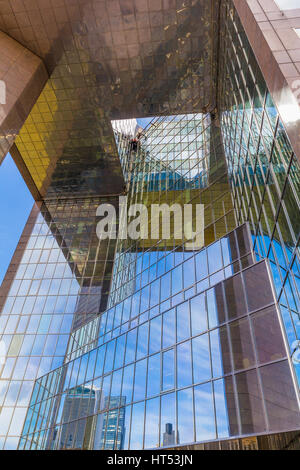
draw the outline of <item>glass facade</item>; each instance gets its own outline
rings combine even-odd
[[[81,324],[99,315],[106,308],[115,247],[112,240],[102,241],[101,246],[95,231],[96,223],[96,208],[103,199],[87,199],[81,200],[74,199],[36,204],[32,211],[7,274],[2,285],[1,340],[5,347],[5,362],[1,372],[1,434],[8,432],[7,447],[15,446],[18,440],[16,436],[21,432],[34,381],[40,375],[63,364],[67,349],[70,333]]]
[[[275,288],[288,340],[290,352],[298,379],[300,380],[299,345],[300,323],[300,275],[299,252],[300,217],[300,168],[281,121],[265,83],[239,19],[229,3],[222,11],[223,38],[220,69],[223,74],[220,81],[220,100],[221,126],[236,216],[238,223],[249,221],[253,240],[253,245],[257,259],[268,258]]]
[[[153,119],[149,128],[142,134],[137,152],[124,153],[130,157],[130,164],[123,162],[128,169],[128,186],[127,205],[143,204],[150,210],[151,204],[178,204],[182,207],[186,204],[204,204],[204,237],[206,246],[234,229],[236,225],[220,132],[215,122],[210,115],[195,114],[162,117]],[[157,279],[152,291],[159,289],[159,277],[165,291],[161,301],[193,284],[193,276],[189,279],[191,270],[187,266],[181,274],[182,262],[192,256],[186,251],[184,238],[171,234],[169,239],[151,240],[150,236],[143,240],[119,239],[117,245],[113,278],[110,293],[110,306],[119,301],[129,293],[136,292],[135,302],[139,302],[138,298],[140,294],[146,306],[149,293],[146,285]],[[210,265],[210,272],[219,270],[217,261],[215,267]],[[151,305],[157,303],[153,297]],[[171,270],[167,277],[162,275]],[[171,277],[173,277],[173,284],[171,288]],[[221,254],[217,257],[221,260]]]
[[[103,130],[115,172],[105,184],[111,194],[100,192],[107,167],[98,168],[98,149],[93,147],[91,167],[85,168],[85,152],[81,149],[74,161],[60,160],[55,169],[47,170],[50,187],[44,201],[35,204],[1,288],[0,339],[6,347],[0,378],[0,449],[144,449],[176,446],[237,438],[297,430],[300,426],[298,381],[300,377],[299,298],[299,165],[232,2],[221,2],[221,17],[217,109],[209,112],[157,116],[142,130],[135,119],[114,121]],[[152,204],[204,206],[204,244],[200,249],[182,231],[164,239],[161,225],[157,239],[150,236],[138,239],[120,236],[124,227],[119,199],[121,184],[125,214],[132,204],[143,204],[149,211]],[[116,207],[115,227],[120,237],[100,240],[97,235],[97,207],[105,202]],[[21,143],[28,129],[28,122],[19,138]],[[71,149],[66,149],[64,158],[70,157]]]
[[[173,307],[160,305],[159,311],[151,309],[132,318],[125,317],[124,302],[105,312],[98,321],[98,332],[92,343],[84,345],[90,352],[74,351],[74,359],[36,381],[21,441],[22,448],[38,449],[43,448],[138,449],[189,443],[226,437],[288,429],[297,427],[299,420],[297,399],[280,326],[280,321],[266,261],[254,263],[247,224],[222,239],[199,253],[206,258],[208,249],[217,249],[218,243],[228,257],[229,265],[222,264],[222,275],[226,280],[214,284],[215,272],[206,277],[206,287],[203,280],[189,289],[189,299]],[[278,377],[289,394],[278,391]],[[258,291],[256,278],[264,284]],[[72,407],[70,411],[70,396],[75,395]],[[69,444],[65,444],[66,435],[70,435]],[[77,435],[73,436],[76,423],[78,427]],[[82,395],[79,405],[78,389]],[[90,401],[87,406],[87,390]]]

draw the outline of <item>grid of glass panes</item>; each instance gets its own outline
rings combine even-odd
[[[145,286],[135,290],[133,296],[132,294],[105,312],[98,318],[72,333],[67,352],[67,361],[93,348],[96,341],[100,344],[120,334],[136,324],[154,316],[167,308],[173,307],[184,300],[189,298],[196,293],[213,286],[234,273],[252,264],[253,259],[247,225],[245,224],[227,236],[200,251],[196,256],[192,253],[175,252],[178,256],[171,266],[170,261],[161,273],[160,267],[155,258],[148,269],[149,276]],[[151,277],[151,269],[155,270]],[[93,331],[95,336],[90,336]]]
[[[195,115],[171,116],[151,126],[142,140],[141,145],[145,153],[149,152],[151,159],[157,160],[162,166],[160,173],[160,177],[162,180],[163,170],[171,172],[179,178],[185,179],[187,184],[200,174],[207,172],[207,157],[209,153],[209,138],[204,134],[210,122],[210,115],[194,114]]]
[[[227,176],[227,169],[219,129],[211,120],[210,115],[194,114],[190,115],[168,116],[153,120],[141,137],[137,152],[131,152],[130,157],[135,161],[132,169],[128,197],[128,205],[138,203],[157,203],[162,204],[167,201],[170,205],[174,203],[191,204],[201,203],[205,204],[205,243],[209,244],[234,229],[236,226]],[[149,264],[158,264],[158,272],[154,274],[155,265],[151,267],[151,280],[161,274],[164,265],[171,267],[181,262],[181,254],[177,253],[178,249],[184,250],[183,241],[167,240],[152,241],[150,250],[143,241],[136,242],[128,240],[118,240],[110,296],[110,306],[126,297],[131,292],[140,288],[139,283],[141,278],[144,286],[146,281],[147,271]],[[191,254],[184,253],[188,258]]]
[[[21,433],[35,379],[63,364],[74,320],[80,324],[82,319],[93,317],[99,314],[101,299],[101,287],[106,271],[106,263],[110,264],[109,246],[104,244],[101,252],[95,231],[96,221],[96,208],[102,200],[96,199],[55,201],[42,204],[40,209],[35,206],[27,224],[17,249],[21,251],[21,257],[5,301],[0,318],[0,339],[5,345],[5,364],[1,364],[0,393],[0,448],[10,449],[16,447]],[[99,273],[99,264],[103,269]]]
[[[298,426],[297,401],[290,391],[279,399],[276,393],[278,386],[276,376],[281,373],[282,381],[292,386],[286,355],[266,264],[262,262],[245,270],[220,284],[165,312],[69,363],[61,370],[53,372],[37,380],[25,426],[20,448],[66,448],[65,436],[74,432],[76,420],[80,435],[82,427],[88,429],[90,448],[136,449],[188,443],[250,433],[274,430],[278,424],[278,416],[271,404],[274,399],[284,426]],[[86,402],[87,394],[81,402],[76,398],[70,411],[67,401],[71,392],[80,389],[89,390],[94,416]],[[240,402],[237,421],[235,413],[231,409],[230,393],[234,394],[244,393],[244,401]],[[253,280],[258,276],[265,281],[259,294]],[[246,383],[251,383],[248,405],[244,403],[247,392]],[[232,288],[238,293],[236,305],[232,298]],[[243,406],[252,410],[253,415],[250,420]],[[224,349],[229,341],[231,345],[226,354]],[[268,329],[268,342],[264,339]],[[95,402],[95,393],[100,395]],[[169,424],[173,431],[168,433]]]
[[[206,186],[209,167],[210,151],[210,115],[196,114],[186,115],[167,116],[159,119],[154,119],[144,131],[140,139],[134,167],[131,176],[131,186],[130,190],[131,200],[141,197],[141,192],[174,190],[178,189],[199,188]]]
[[[248,227],[244,225],[224,238],[198,253],[196,260],[190,252],[190,261],[186,266],[190,284],[184,297],[181,292],[173,297],[163,301],[159,294],[160,290],[164,293],[167,282],[163,275],[154,285],[155,289],[151,288],[156,301],[151,309],[151,299],[145,312],[140,303],[144,290],[139,290],[138,295],[131,296],[93,321],[72,333],[66,360],[76,357],[95,346],[96,342],[100,345],[139,325],[148,320],[167,309],[200,292],[212,286],[236,272],[253,263],[253,255],[251,250]],[[89,345],[84,343],[87,338],[86,331],[94,331],[95,335]],[[168,272],[170,287],[172,278]],[[179,275],[179,270],[175,271],[177,279]],[[79,349],[76,339],[80,341]],[[175,332],[175,323],[172,328]],[[180,267],[182,273],[182,265]]]
[[[300,170],[297,158],[292,149],[287,136],[239,19],[231,1],[222,6],[222,20],[223,28],[220,72],[220,90],[219,94],[223,139],[230,174],[236,214],[239,223],[249,220],[253,237],[254,247],[258,258],[269,257],[276,292],[279,301],[295,369],[300,383],[300,364],[298,359],[300,348],[300,272],[299,251],[300,219]]]
[[[22,257],[1,314],[0,321],[1,341],[4,341],[6,352],[5,364],[1,367],[0,398],[1,409],[0,416],[0,435],[1,447],[8,448],[15,446],[18,442],[18,437],[21,433],[35,378],[50,370],[59,366],[63,361],[70,332],[77,295],[79,287],[77,280],[69,266],[57,241],[41,213],[37,218]],[[6,444],[4,444],[7,435]]]
[[[216,331],[210,323],[205,331],[193,337],[192,324],[192,300],[203,296],[205,306],[209,308],[208,294],[216,289],[212,286],[222,278],[217,276],[211,285],[196,284],[200,253],[180,251],[175,247],[161,242],[151,248],[124,243],[118,246],[114,278],[120,283],[112,289],[111,308],[101,318],[99,347],[66,365],[66,369],[60,369],[37,380],[36,384],[42,386],[32,398],[32,404],[37,403],[28,414],[23,434],[35,432],[28,442],[38,447],[57,446],[68,428],[81,437],[83,428],[98,429],[96,449],[122,446],[134,448],[186,442],[222,437],[222,425],[218,421],[218,399],[224,403],[224,383],[230,379],[212,375],[208,381],[195,381],[193,342],[205,336],[210,339],[204,349],[209,361],[211,374],[217,361],[212,360],[214,345],[211,335]],[[251,50],[241,29],[237,32],[228,11],[226,21],[228,45],[222,56],[227,59],[223,69],[228,72],[221,95],[224,100],[221,117],[227,161],[230,171],[236,214],[240,221],[250,220],[258,257],[269,254],[276,287],[280,289],[282,303],[283,295],[287,296],[287,315],[284,319],[291,346],[299,319],[291,306],[292,301],[296,302],[291,282],[298,282],[295,252],[298,220],[288,216],[294,203],[299,208],[294,184],[299,186],[299,170],[256,63],[250,60]],[[175,125],[161,118],[147,135],[150,145],[154,140],[153,149],[147,154],[147,142],[142,141],[131,171],[131,190],[129,202],[142,202],[149,193],[157,192],[159,200],[171,191],[184,190],[190,185],[197,190],[197,196],[210,195],[205,201],[208,216],[207,223],[212,229],[211,239],[215,240],[235,226],[232,208],[226,198],[230,194],[221,141],[209,116],[198,117],[200,124],[194,122],[189,126],[173,118]],[[140,336],[142,348],[151,337],[151,326],[159,318],[162,326],[164,317],[171,311],[175,316],[172,326],[175,342],[169,349],[160,344],[161,352],[146,350],[137,358]],[[56,388],[48,383],[55,376],[56,385],[68,387],[64,400],[76,395],[73,405],[61,406],[56,437],[52,439],[46,430],[53,425],[56,397],[42,400],[39,394],[50,387],[50,394],[55,394]],[[97,269],[99,261],[87,265],[89,243],[83,229],[87,219],[79,221],[72,252],[82,277],[86,268]],[[128,350],[134,349],[132,360],[124,368],[132,367],[132,377],[129,369],[124,370],[123,381],[132,378],[132,404],[124,407],[123,392],[110,387],[121,387],[120,372],[113,364],[118,354]],[[148,395],[149,371],[161,369],[159,388],[164,386],[164,362],[173,363],[174,387]],[[257,377],[251,382],[264,384],[264,371],[269,367],[282,378],[289,368],[282,349],[281,357],[272,360],[272,365],[260,368],[246,370],[247,377]],[[178,341],[176,324],[181,306],[185,305],[189,320],[189,336]],[[75,331],[80,331],[78,341],[82,354],[85,340],[90,342],[89,349],[95,347],[94,335],[99,325],[86,325]],[[185,372],[177,363],[187,343],[190,381],[181,384],[179,375]],[[95,419],[81,411],[90,409],[88,403],[95,402],[100,389],[105,399],[98,398],[98,407],[103,410]],[[210,402],[205,407],[211,414],[210,427],[201,432],[201,427],[206,418],[198,408],[206,396]],[[103,357],[104,366],[101,385],[93,383],[95,369],[98,365],[98,355]],[[184,266],[192,266],[193,286],[184,285]],[[134,295],[127,297],[132,285],[121,290],[128,274],[136,285]],[[225,419],[225,435],[247,433],[240,421],[236,430],[229,430]],[[158,304],[151,305],[152,286],[157,280],[159,296]],[[83,363],[84,397],[80,396],[77,379]],[[136,379],[145,380],[141,398],[135,397]],[[124,322],[125,303],[128,298],[134,315]],[[195,157],[194,139],[188,140],[196,128],[198,133],[199,154]],[[213,245],[211,256],[205,257],[209,264],[215,259],[215,250],[223,250],[219,242]],[[69,407],[78,418],[71,422],[66,411]],[[178,289],[172,298],[172,289],[180,272]],[[187,407],[189,423],[184,420],[182,404]],[[266,427],[262,421],[254,431],[264,432]],[[232,90],[235,107],[229,101],[227,90]],[[174,358],[164,360],[164,355],[173,349]],[[158,143],[158,127],[166,143]],[[154,438],[152,434],[152,417],[157,425]],[[166,298],[162,297],[165,285],[170,286]],[[227,275],[223,264],[219,271],[225,279]],[[74,227],[70,227],[70,231],[65,234],[73,239]],[[137,340],[127,336],[137,330]],[[215,388],[218,383],[222,383],[220,395]],[[261,414],[266,420],[270,418],[264,409]],[[251,76],[257,78],[254,86],[250,84]],[[195,122],[195,115],[190,115],[187,120]],[[185,155],[185,147],[191,148],[189,155]],[[126,335],[126,350],[121,344]],[[192,173],[194,163],[199,174]],[[125,271],[130,259],[131,271]],[[60,376],[60,370],[67,371],[67,375]],[[239,379],[234,379],[234,384],[238,389]],[[244,267],[239,260],[237,271]],[[121,435],[125,428],[128,432],[127,437]],[[156,262],[155,273],[150,269]],[[142,388],[137,383],[137,394]],[[278,265],[278,283],[275,269]],[[173,424],[168,429],[163,424]],[[179,141],[175,130],[179,129]],[[224,208],[220,216],[220,205]],[[181,162],[180,153],[185,157]],[[209,121],[209,131],[205,127]],[[214,268],[209,273],[215,275]]]
[[[31,303],[36,305],[36,313],[32,313],[32,322],[40,320],[40,324],[35,326],[42,329],[40,334],[31,334],[31,330],[24,335],[24,344],[33,340],[39,345],[41,355],[36,358],[35,349],[31,348],[29,364],[34,363],[35,378],[41,375],[42,371],[35,367],[37,360],[46,365],[44,372],[62,363],[73,317],[76,323],[82,324],[91,316],[97,315],[101,309],[100,301],[105,293],[102,288],[104,279],[109,285],[114,253],[114,243],[109,244],[104,249],[100,249],[95,229],[96,221],[96,208],[103,199],[94,198],[79,202],[75,200],[47,201],[47,209],[42,209],[41,219],[45,225],[45,229],[58,245],[60,265],[67,266],[65,273],[49,273],[54,266],[47,257],[50,247],[41,245],[41,233],[36,248],[40,250],[36,259],[36,267],[31,266],[30,269],[36,269],[35,274],[40,277],[26,280],[32,287],[37,280],[50,289],[45,296],[40,296],[38,292],[33,293],[26,298],[26,305]],[[1,411],[2,415],[1,447],[13,449],[16,445],[26,412],[26,407],[19,407],[14,410],[14,406],[4,406]],[[15,385],[15,390],[10,391],[10,378],[17,378],[11,375],[11,369],[7,372],[10,363],[14,366],[16,359],[23,367],[23,357],[19,354],[21,350],[23,337],[15,335],[11,352],[16,355],[8,360],[2,378],[9,375],[9,379],[1,382],[1,395],[3,403],[8,404],[11,396],[14,396],[14,404],[18,403],[18,387],[22,386],[21,381],[13,380],[12,389]],[[73,301],[72,307],[68,305],[69,317],[68,330],[55,330],[55,322],[65,328],[65,323],[59,323],[62,318],[62,314],[55,314],[59,304],[64,302],[66,297],[60,289],[62,284],[66,284],[64,277],[69,269],[78,290],[71,295],[69,302]],[[223,218],[225,222],[224,230],[227,232],[235,226],[232,219],[232,207],[228,208],[224,202]],[[188,298],[196,292],[193,285],[190,291],[186,290],[184,298],[181,293],[172,301],[172,305],[177,304],[181,299]],[[176,253],[173,246],[168,261],[172,261],[173,268],[180,261],[176,259]],[[169,267],[166,265],[162,271],[163,261],[159,263],[158,277],[164,273],[170,276]],[[157,253],[161,252],[165,261],[167,252],[162,243],[153,249]],[[44,311],[44,305],[37,303],[43,300],[47,296],[47,310],[52,301],[53,312]],[[215,282],[224,278],[223,268],[230,269],[222,265],[219,272],[215,274]],[[15,306],[25,300],[21,290],[17,295]],[[193,253],[189,253],[186,257],[182,255],[182,262],[185,258],[188,264],[193,264],[195,260],[187,260]],[[45,346],[45,342],[52,344],[49,358]],[[27,403],[32,389],[33,381],[27,390]],[[9,294],[5,308],[12,302],[12,298]],[[7,318],[5,309],[1,322],[4,322]],[[135,266],[131,265],[134,274],[132,278],[135,283]],[[136,295],[145,294],[139,287]],[[170,304],[170,299],[166,298],[166,302],[162,308]],[[57,359],[55,347],[61,354]],[[145,250],[145,257],[145,261],[150,251]],[[216,228],[214,238],[219,238]],[[123,259],[123,269],[126,265],[126,259]],[[215,194],[216,190],[212,188],[210,193]],[[59,282],[60,274],[63,278],[63,282]],[[193,283],[197,274],[194,268],[194,278]],[[111,335],[108,322],[108,335]],[[40,270],[46,268],[44,272],[39,274]],[[21,317],[20,324],[26,320]],[[16,366],[13,374],[18,373]],[[81,341],[90,341],[88,337]],[[182,270],[181,262],[178,272]],[[217,196],[222,200],[222,194]],[[118,334],[116,328],[113,334]],[[56,347],[52,341],[57,341]],[[95,333],[91,330],[92,338]],[[216,220],[214,227],[218,226]],[[93,345],[91,340],[89,348]],[[18,324],[19,318],[15,317]],[[9,335],[4,339],[9,340]],[[185,276],[183,271],[183,281]],[[158,279],[158,283],[163,281]],[[216,249],[221,250],[220,246]]]

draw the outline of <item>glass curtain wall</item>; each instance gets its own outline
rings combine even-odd
[[[299,382],[300,380],[299,340],[300,330],[300,280],[299,246],[300,224],[300,174],[299,161],[294,153],[276,108],[273,102],[243,28],[231,1],[222,3],[221,16],[222,29],[221,34],[219,97],[221,127],[235,210],[238,223],[249,221],[252,235],[254,248],[257,259],[268,258],[285,328],[292,360]]]
[[[192,202],[205,204],[205,247],[201,250],[186,249],[185,241],[173,237],[169,240],[118,240],[108,308],[102,315],[72,332],[64,365],[36,381],[19,448],[45,448],[134,449],[163,447],[251,434],[296,428],[299,423],[298,404],[267,263],[263,261],[255,264],[248,224],[230,232],[229,220],[235,226],[226,163],[221,143],[219,122],[215,116],[187,115],[155,119],[143,133],[135,149],[128,143],[128,151],[123,153],[124,164],[128,171],[128,206],[133,202],[141,202],[148,206],[152,203]],[[278,375],[285,385],[286,395],[278,394]],[[86,405],[87,392],[92,405]],[[70,397],[75,396],[71,410]],[[196,140],[196,148],[190,145]]]
[[[231,2],[221,2],[219,113],[156,117],[145,130],[137,130],[131,120],[126,129],[112,123],[124,175],[125,208],[135,203],[143,204],[149,209],[152,204],[204,204],[204,248],[188,247],[183,237],[133,239],[99,240],[96,233],[98,204],[105,202],[118,207],[118,197],[77,197],[69,192],[66,199],[50,199],[35,208],[25,230],[4,285],[3,310],[0,319],[7,356],[1,371],[0,394],[0,444],[5,448],[38,449],[129,449],[152,448],[298,429],[299,411],[292,364],[297,372],[299,321],[299,267],[297,247],[299,232],[299,167],[248,42]]]
[[[105,203],[105,198],[92,198],[76,199],[70,199],[49,201],[35,205],[28,220],[1,288],[0,340],[4,346],[4,357],[1,363],[0,398],[0,448],[10,449],[17,446],[24,422],[35,379],[63,364],[72,330],[98,316],[100,312],[106,310],[115,249],[115,240],[109,240],[100,242],[96,234],[96,210],[101,201]]]

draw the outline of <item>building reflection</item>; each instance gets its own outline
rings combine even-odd
[[[69,390],[65,398],[63,411],[62,414],[62,422],[65,423],[61,428],[61,432],[55,445],[55,448],[62,449],[77,449],[84,448],[89,441],[92,430],[88,423],[87,424],[86,419],[81,419],[94,413],[96,401],[97,392],[90,388],[83,386],[79,386],[70,390]]]
[[[121,396],[104,397],[104,408],[112,407],[108,412],[98,415],[95,419],[97,420],[95,428],[93,449],[98,450],[102,449],[109,450],[119,450],[123,449],[123,446],[126,429],[125,428],[125,417],[126,409],[124,405],[126,404],[126,397]],[[120,410],[117,406],[121,406]]]
[[[170,446],[175,444],[176,442],[175,435],[175,431],[173,428],[173,424],[171,423],[166,423],[165,427],[165,431],[163,434],[163,441],[162,445],[165,446]],[[179,437],[177,433],[177,441],[179,444]]]

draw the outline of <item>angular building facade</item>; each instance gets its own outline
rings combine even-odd
[[[31,64],[33,77],[28,66],[29,88],[38,77],[30,54],[41,56],[39,98],[20,93],[29,108],[10,104],[21,116],[19,120],[7,109],[7,119],[0,121],[1,145],[4,156],[8,148],[36,200],[0,290],[0,338],[2,346],[0,385],[0,449],[75,449],[114,450],[167,448],[222,449],[291,449],[300,447],[300,292],[299,228],[300,224],[300,112],[296,89],[300,68],[299,9],[282,9],[281,1],[128,0],[51,2],[51,8],[39,0],[13,7],[9,1],[0,7],[0,24],[6,49],[7,66],[16,41]],[[125,235],[125,216],[134,203],[149,212],[154,205],[182,208],[203,206],[202,246],[182,230],[173,230],[164,238],[162,218],[156,239],[144,225],[147,236],[134,239]],[[100,238],[97,228],[101,219],[98,207],[104,204],[116,210],[111,230],[117,237]],[[196,222],[193,214],[189,234]]]

